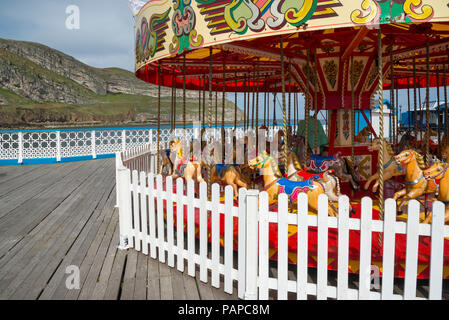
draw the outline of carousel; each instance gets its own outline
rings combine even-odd
[[[198,142],[201,152],[214,139],[207,131],[216,127],[223,152],[230,140],[234,153],[231,163],[224,161],[224,152],[212,161],[204,161],[188,152],[181,141],[174,139],[165,147],[157,137],[159,173],[197,182],[218,183],[232,186],[236,196],[239,188],[256,189],[268,192],[271,211],[276,212],[278,195],[286,192],[292,204],[296,203],[299,193],[307,192],[310,214],[316,214],[319,194],[327,194],[329,201],[329,215],[338,215],[338,197],[343,194],[351,198],[351,217],[360,218],[361,197],[370,196],[374,200],[373,219],[383,220],[385,198],[396,199],[399,212],[397,219],[407,221],[407,202],[414,198],[421,202],[421,223],[431,223],[431,205],[436,199],[446,204],[446,221],[449,221],[449,177],[447,159],[449,152],[447,98],[449,51],[449,8],[446,2],[438,0],[305,0],[301,1],[189,0],[182,1],[154,0],[146,3],[136,14],[136,76],[145,81],[172,90],[170,125],[171,129],[187,127],[186,90],[195,90],[198,95],[197,121],[201,129]],[[408,131],[399,131],[399,91],[406,92],[408,114],[426,104],[425,127],[415,116]],[[428,278],[430,239],[420,237],[418,278]],[[445,107],[436,129],[429,126],[430,89],[437,92],[438,108]],[[398,235],[396,242],[396,261],[395,276],[404,277],[405,235]],[[359,232],[352,230],[350,234],[350,272],[358,272]],[[329,231],[329,270],[336,270],[338,239],[336,232]],[[382,265],[382,236],[373,233],[373,264]],[[289,263],[296,263],[296,226],[289,227]],[[316,250],[316,229],[311,228],[309,236],[310,267],[317,265],[313,255]],[[277,229],[270,226],[270,259],[277,260]],[[270,143],[260,143],[261,132],[276,124],[282,127],[267,138]],[[233,97],[235,106],[233,118],[225,110],[227,97]],[[449,252],[445,245],[444,278],[449,278]],[[237,145],[243,145],[244,162],[236,161]],[[386,96],[390,101],[390,111],[383,108]],[[183,99],[176,99],[176,90],[183,90]],[[244,131],[244,137],[236,138],[241,125]],[[238,119],[238,108],[243,110],[243,120]],[[161,104],[159,98],[158,112],[160,120]],[[177,123],[176,115],[181,115],[182,121]],[[230,130],[234,138],[226,139]]]

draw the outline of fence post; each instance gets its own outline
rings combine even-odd
[[[61,160],[61,144],[60,131],[56,131],[57,151],[56,158],[57,162],[60,162]]]
[[[122,130],[122,151],[125,151],[126,149],[126,130]]]
[[[257,300],[258,296],[258,286],[257,282],[258,272],[258,228],[259,210],[258,206],[259,198],[259,190],[247,190],[246,213],[246,261],[245,265],[246,269],[246,286],[244,298],[246,300]]]
[[[116,155],[116,180],[117,198],[119,210],[119,223],[120,243],[118,248],[122,250],[129,248],[129,238],[131,235],[131,229],[132,223],[131,218],[131,204],[130,187],[131,183],[130,178],[130,173],[128,169],[124,167],[121,163],[121,157],[118,152]]]
[[[92,130],[91,133],[91,139],[92,151],[92,155],[93,159],[96,159],[97,157],[96,151],[95,136],[95,130]]]
[[[19,146],[18,157],[18,162],[19,164],[23,163],[23,134],[24,133],[20,132],[18,134],[18,142]]]

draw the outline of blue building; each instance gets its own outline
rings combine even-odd
[[[426,128],[426,103],[425,103],[415,111],[413,107],[410,111],[410,113],[407,111],[401,113],[400,122],[399,122],[401,127],[406,129],[410,129],[414,128],[415,120],[416,118],[417,128]],[[446,118],[445,114],[446,106],[446,102],[440,102],[439,107],[437,101],[431,101],[429,105],[429,121],[430,127],[436,130],[445,130],[446,126],[445,120]],[[438,128],[438,117],[440,120],[440,124],[441,128]]]

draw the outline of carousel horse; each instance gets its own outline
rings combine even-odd
[[[405,188],[395,193],[393,198],[396,202],[400,198],[400,203],[398,207],[398,212],[400,212],[403,205],[409,200],[418,198],[420,196],[426,194],[434,194],[437,190],[436,186],[427,182],[423,175],[423,170],[425,170],[425,165],[423,157],[414,150],[405,150],[394,157],[396,163],[406,168],[405,181]]]
[[[304,181],[310,179],[317,178],[322,180],[319,181],[323,182],[324,189],[324,193],[327,195],[331,205],[336,212],[337,209],[332,202],[338,202],[338,197],[341,195],[340,190],[340,184],[338,178],[332,175],[333,170],[326,171],[322,173],[311,173],[303,170],[300,164],[297,154],[292,151],[290,151],[288,155],[287,162],[287,168],[286,179],[293,181]]]
[[[166,149],[164,150],[160,150],[160,156],[162,160],[161,166],[161,170],[159,171],[163,174],[172,176],[171,175],[173,174],[173,164],[170,158],[170,149]],[[167,170],[167,172],[163,171],[166,170]]]
[[[442,146],[448,146],[449,144],[449,137],[447,132],[446,131],[441,139],[440,144]]]
[[[297,135],[299,136],[293,136],[289,138],[288,142],[290,149],[295,150],[296,148],[295,155],[297,155],[299,164],[301,167],[305,167],[304,159],[305,149],[305,139],[303,136]]]
[[[440,161],[436,161],[430,168],[426,169],[423,173],[426,180],[431,184],[435,185],[438,194],[437,199],[442,202],[445,206],[445,222],[449,222],[449,175],[447,173],[449,166],[448,164]],[[423,223],[430,223],[431,213],[426,217]]]
[[[448,163],[449,157],[449,145],[446,145],[441,147],[441,157],[442,161]]]
[[[340,183],[338,177],[334,176],[332,170],[326,171],[322,173],[317,174],[308,172],[301,167],[298,156],[292,151],[290,151],[287,160],[287,170],[286,179],[294,181],[302,181],[319,176],[319,179],[322,179],[323,185],[325,188],[324,193],[328,196],[331,206],[333,206],[333,202],[338,202],[338,197],[342,195],[340,191]],[[355,211],[350,205],[350,211],[352,215]],[[335,211],[338,210],[334,207]]]
[[[401,152],[404,150],[408,149],[412,149],[414,145],[414,141],[416,140],[415,136],[413,136],[409,130],[407,130],[398,143],[397,148],[396,147],[397,152]]]
[[[173,167],[174,171],[172,175],[173,179],[177,179],[179,177],[183,177],[187,181],[193,179],[197,182],[201,182],[206,181],[202,178],[201,171],[201,163],[192,159],[188,159],[183,155],[181,141],[170,141],[170,151],[175,153],[176,157],[173,163]]]
[[[434,142],[431,138],[432,136],[436,136],[438,134],[434,130],[430,130],[428,135],[427,132],[425,132],[422,140],[413,140],[411,149],[417,149],[422,151],[423,153],[426,149],[426,141],[428,141],[429,145],[429,149],[430,153],[435,154],[437,153],[438,149],[438,144],[434,143]]]
[[[361,143],[366,143],[368,138],[371,133],[370,127],[366,126],[354,137],[355,141]]]
[[[392,178],[392,177],[404,175],[406,173],[403,167],[397,164],[394,160],[394,153],[390,144],[383,139],[375,138],[372,143],[368,148],[369,152],[375,151],[379,151],[383,144],[383,149],[387,151],[383,155],[383,164],[384,173],[383,180],[386,181]],[[376,192],[378,188],[379,184],[379,167],[377,167],[377,172],[368,179],[364,186],[364,190],[368,190],[369,186],[375,180],[375,184],[373,185],[372,192]]]
[[[307,167],[310,171],[314,172],[319,173],[332,169],[337,177],[345,181],[349,181],[353,189],[357,191],[360,190],[360,186],[355,176],[354,171],[352,167],[346,158],[342,157],[341,158],[339,153],[327,157],[323,157],[315,154],[310,155],[308,160]]]
[[[263,169],[264,190],[269,194],[269,203],[270,205],[276,202],[280,193],[285,193],[289,196],[290,204],[293,205],[297,203],[299,192],[305,192],[308,196],[308,202],[309,208],[318,211],[318,197],[320,194],[324,194],[325,188],[323,184],[318,177],[298,182],[289,180],[283,177],[278,178],[280,171],[276,161],[268,154],[264,152],[249,162],[249,166],[253,169]],[[338,213],[329,205],[329,214],[336,217]]]
[[[248,184],[245,180],[246,178],[238,166],[218,164],[214,164],[211,168],[211,176],[210,183],[222,182],[233,187],[234,191],[234,196],[237,197],[238,195],[238,187],[248,188]]]

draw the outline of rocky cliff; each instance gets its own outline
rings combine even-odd
[[[28,42],[0,39],[0,105],[7,106],[0,108],[0,124],[27,123],[43,123],[47,122],[58,123],[95,122],[130,122],[134,121],[151,122],[157,118],[155,111],[158,91],[157,86],[146,83],[136,78],[132,72],[116,68],[99,69],[87,65],[61,52],[40,44]],[[197,110],[198,92],[187,91],[187,120],[197,118]],[[168,114],[170,109],[171,88],[162,88],[162,114]],[[226,118],[233,117],[233,104],[228,101],[226,109]],[[177,90],[177,96],[182,98],[182,90]],[[239,119],[243,113],[239,110]],[[182,99],[178,98],[178,104]]]
[[[85,104],[95,102],[94,94],[103,96],[109,93],[119,93],[157,97],[157,87],[144,82],[136,78],[132,72],[116,68],[99,69],[88,66],[68,55],[40,44],[28,42],[0,39],[0,87],[10,90],[23,97],[36,101],[48,101],[72,104]],[[171,89],[163,88],[161,95],[167,97],[171,96]],[[198,95],[193,92],[187,92],[187,97],[192,98]]]

